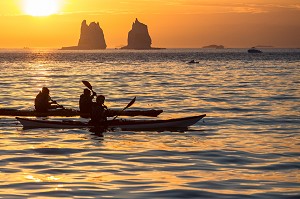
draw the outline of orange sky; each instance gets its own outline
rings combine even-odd
[[[156,0],[124,0],[120,1],[114,0],[50,0],[58,2],[57,13],[44,17],[31,16],[26,11],[24,1],[38,1],[36,0],[0,0],[0,48],[46,47],[57,48],[68,46],[77,45],[80,32],[80,23],[85,19],[89,22],[98,21],[103,30],[108,48],[120,47],[127,44],[127,35],[135,18],[148,25],[149,32],[152,39],[152,47],[181,48],[200,48],[205,45],[220,44],[226,47],[251,47],[257,45],[269,45],[277,47],[286,47],[300,48],[300,0],[294,0],[171,0],[166,1]],[[47,4],[48,0],[37,0]],[[46,12],[39,8],[41,12]]]

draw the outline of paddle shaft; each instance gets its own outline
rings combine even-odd
[[[126,109],[133,105],[135,103],[136,97],[135,97],[129,102],[131,103],[127,104],[127,106],[121,110],[119,114],[114,117],[113,120],[115,120],[120,114],[121,113]]]
[[[53,100],[50,96],[50,100],[56,104],[57,105],[64,109],[65,109],[63,105],[58,104],[57,101]]]

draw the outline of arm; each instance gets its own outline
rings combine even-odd
[[[96,92],[93,92],[93,93],[90,97],[91,100],[97,95]]]

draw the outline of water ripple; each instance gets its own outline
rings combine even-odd
[[[21,125],[12,117],[0,116],[0,197],[17,199],[30,198],[120,198],[201,198],[290,199],[299,198],[300,141],[299,94],[300,54],[298,49],[268,49],[260,55],[249,55],[245,49],[206,50],[202,49],[170,49],[161,51],[127,51],[117,50],[68,52],[64,51],[0,51],[0,85],[1,89],[0,108],[32,109],[34,98],[43,86],[49,86],[52,98],[69,108],[78,108],[78,99],[84,87],[81,80],[89,80],[98,94],[105,94],[107,107],[124,108],[135,95],[137,99],[131,108],[163,109],[160,119],[188,116],[206,113],[208,117],[182,132],[164,131],[122,131],[118,129],[98,135],[83,129],[39,129],[23,130]],[[192,59],[199,60],[199,64],[191,65],[186,63]]]

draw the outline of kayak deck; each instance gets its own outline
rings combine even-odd
[[[195,116],[163,120],[109,120],[99,127],[108,128],[120,128],[123,130],[153,129],[179,128],[185,128],[193,125],[206,116],[206,114],[202,114],[204,115],[199,115]],[[22,124],[24,128],[93,128],[94,126],[84,122],[76,121],[56,121],[50,120],[32,119],[16,117],[17,120]]]

